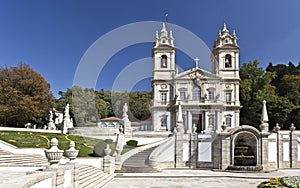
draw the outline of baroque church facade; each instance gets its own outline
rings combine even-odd
[[[219,32],[218,37],[214,41],[211,57],[212,73],[199,68],[199,58],[195,57],[195,67],[191,69],[180,72],[176,66],[176,48],[172,31],[168,31],[164,22],[160,34],[157,30],[152,52],[153,62],[153,69],[152,86],[154,95],[153,98],[153,104],[151,108],[152,118],[152,123],[154,131],[173,131],[178,117],[178,106],[182,107],[182,121],[185,133],[191,133],[195,131],[198,133],[205,133],[220,132],[222,124],[233,128],[239,125],[239,109],[241,108],[239,98],[239,48],[235,31],[231,35],[224,22],[223,29]]]

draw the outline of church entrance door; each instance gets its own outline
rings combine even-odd
[[[193,127],[195,124],[197,128],[196,131],[197,133],[201,133],[201,131],[204,131],[204,127],[202,121],[202,114],[192,114],[192,123]]]

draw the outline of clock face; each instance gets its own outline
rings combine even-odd
[[[166,84],[162,84],[161,87],[162,89],[166,89],[167,87],[167,85]]]

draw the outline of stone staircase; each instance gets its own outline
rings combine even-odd
[[[120,171],[116,171],[119,173],[145,173],[150,172],[148,173],[155,172],[159,172],[158,170],[153,168],[148,165],[148,160],[149,156],[151,153],[156,147],[156,146],[142,151],[132,156],[125,161],[124,162]]]
[[[4,150],[0,149],[0,166],[3,167],[36,167],[45,166],[49,165],[48,161],[45,157],[38,155],[17,154],[14,154]]]
[[[79,187],[84,188],[98,188],[102,187],[114,178],[114,174],[109,174],[105,173],[99,169],[95,167],[87,165],[81,165],[79,168]]]

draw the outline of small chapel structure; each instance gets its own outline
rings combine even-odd
[[[194,126],[197,133],[203,133],[220,132],[223,124],[229,127],[235,127],[239,125],[239,110],[241,107],[239,99],[239,48],[235,31],[230,35],[225,23],[217,38],[214,42],[211,58],[212,72],[205,71],[199,67],[199,58],[195,57],[195,67],[189,70],[178,72],[176,65],[176,48],[172,31],[168,31],[164,22],[160,34],[157,31],[152,51],[153,63],[153,72],[152,85],[154,94],[153,97],[153,104],[151,108],[153,131],[173,131],[179,104],[181,104],[184,130],[187,133],[191,133]]]

